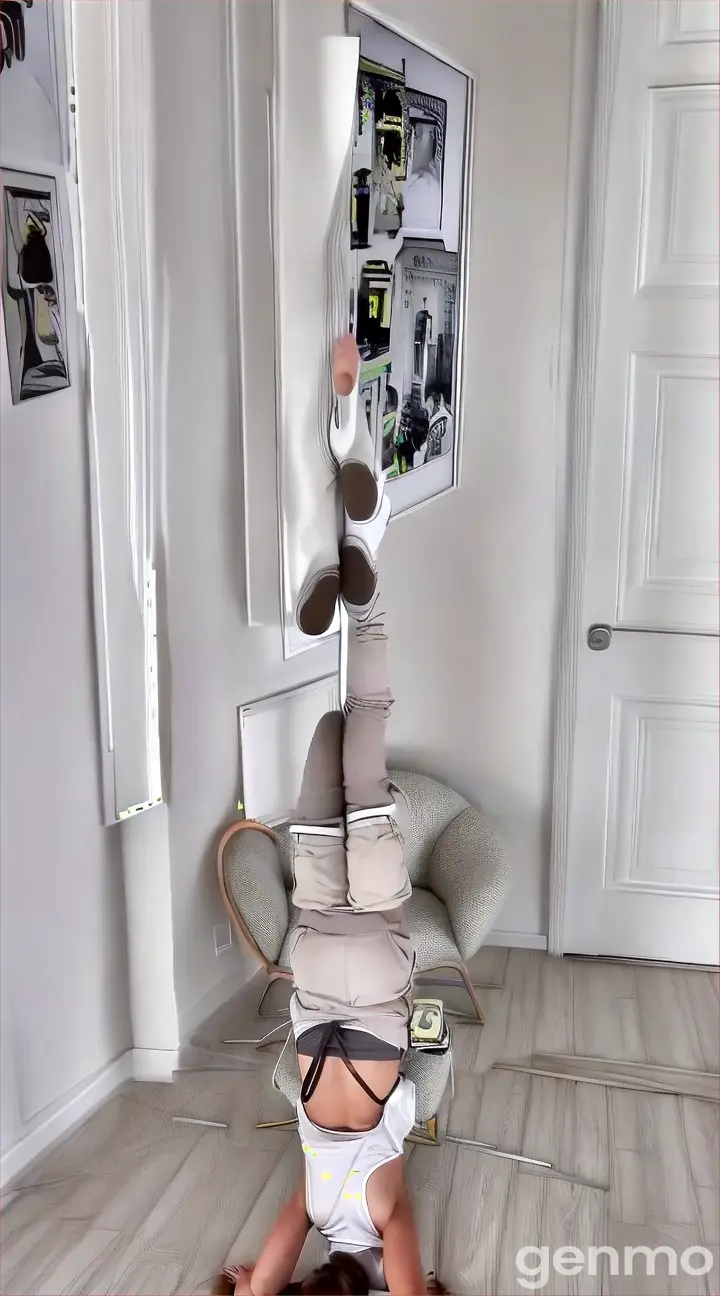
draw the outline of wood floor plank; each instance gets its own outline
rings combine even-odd
[[[607,1229],[607,1194],[603,1191],[553,1178],[548,1178],[545,1196],[543,1223],[543,1236],[553,1255],[558,1248],[576,1248],[586,1258],[591,1246],[603,1245]],[[553,1273],[551,1290],[554,1296],[601,1296],[603,1283],[603,1268],[600,1264],[594,1274],[589,1263],[585,1262],[579,1274]]]
[[[172,1130],[172,1122],[167,1118],[158,1120],[151,1110],[132,1102],[129,1092],[114,1096],[107,1105],[96,1112],[63,1143],[49,1153],[40,1166],[34,1167],[18,1181],[22,1185],[55,1178],[100,1173],[107,1169],[142,1163],[151,1152],[153,1147],[163,1142]]]
[[[540,984],[537,1020],[535,1026],[533,1052],[554,1052],[570,1054],[574,1052],[573,1004],[573,964],[571,960],[544,955],[538,965]]]
[[[57,1296],[68,1293],[76,1293],[80,1296],[85,1292],[86,1281],[101,1259],[113,1246],[117,1238],[115,1231],[86,1226],[77,1238],[59,1258],[55,1264],[47,1268],[41,1280],[36,1280],[32,1288],[33,1296]]]
[[[574,1051],[580,1055],[615,1058],[630,1061],[648,1061],[643,1038],[634,967],[626,965],[573,960],[573,1001]]]
[[[564,1132],[563,1128],[566,1122],[572,1126],[575,1085],[567,1081],[527,1075],[528,1096],[525,1125],[523,1130],[521,1151],[524,1156],[549,1161],[556,1170],[569,1175],[570,1169],[563,1155],[567,1145],[572,1143],[572,1130]],[[513,1074],[511,1071],[497,1074]]]
[[[520,1058],[532,1054],[539,1013],[540,991],[539,959],[537,951],[511,948],[505,974],[505,985],[511,992],[503,1057]]]
[[[128,1096],[133,1101],[160,1113],[171,1122],[174,1116],[221,1122],[228,1126],[227,1139],[238,1146],[268,1151],[284,1149],[286,1136],[283,1131],[254,1129],[258,1121],[285,1120],[294,1114],[287,1100],[271,1086],[271,1069],[268,1065],[254,1071],[226,1072],[216,1070],[179,1073],[172,1085],[136,1085]]]
[[[541,1176],[520,1175],[514,1166],[509,1177],[507,1206],[500,1240],[496,1281],[495,1287],[483,1290],[501,1293],[505,1296],[514,1296],[529,1289],[520,1285],[519,1278],[524,1277],[538,1282],[545,1276],[538,1267],[543,1263],[539,1254],[517,1255],[522,1248],[533,1248],[547,1245],[543,1230],[547,1177]],[[548,1292],[546,1285],[537,1290]]]
[[[510,951],[508,947],[490,946],[483,946],[467,965],[471,983],[484,986],[502,986],[504,982],[504,976]]]
[[[699,1187],[714,1189],[720,1189],[720,1110],[717,1106],[685,1098],[680,1101],[680,1110],[691,1175],[695,1184]]]
[[[507,1039],[509,1016],[513,991],[508,987],[484,990],[483,997],[486,1024],[480,1029],[473,1026],[455,1026],[453,1034],[453,1047],[454,1057],[457,1061],[457,1046],[455,1041],[461,1040],[472,1060],[470,1064],[473,1074],[481,1075],[488,1071],[495,1061],[502,1057],[509,1056]]]
[[[496,1281],[510,1182],[513,1175],[512,1163],[485,1156],[479,1151],[458,1147],[450,1190],[446,1199],[439,1267],[439,1276],[454,1296],[474,1296],[499,1291]]]
[[[3,1284],[3,1296],[27,1296],[30,1292],[34,1295],[48,1278],[52,1275],[67,1253],[81,1243],[87,1227],[83,1221],[53,1220],[40,1236],[36,1228],[33,1234],[33,1244],[19,1263],[12,1264]],[[60,1296],[60,1288],[54,1296]]]
[[[696,1195],[698,1200],[701,1240],[703,1245],[715,1247],[720,1246],[720,1190],[696,1185]]]
[[[521,1150],[524,1155],[550,1161],[557,1174],[591,1187],[606,1191],[609,1185],[608,1116],[605,1090],[599,1086],[585,1086],[574,1082],[545,1077],[526,1077],[529,1083],[529,1100]],[[520,1166],[521,1173],[543,1173],[541,1168]]]
[[[303,1158],[299,1137],[294,1133],[286,1136],[286,1147],[273,1168],[244,1218],[239,1221],[234,1235],[222,1263],[246,1265],[254,1263],[270,1226],[297,1185],[303,1168]]]
[[[511,1068],[545,1077],[554,1076],[561,1080],[574,1080],[584,1083],[678,1095],[720,1104],[720,1075],[701,1071],[690,1071],[678,1068],[589,1057],[537,1053],[525,1063],[498,1061],[495,1066],[501,1068]]]
[[[493,1143],[501,1150],[518,1153],[522,1152],[523,1130],[525,1125],[529,1088],[527,1077],[508,1072],[492,1071],[485,1076],[473,1137],[481,1141]]]
[[[626,1224],[652,1226],[658,1223],[697,1227],[697,1208],[685,1139],[679,1100],[671,1096],[616,1089],[609,1092],[609,1103],[611,1131],[610,1217]],[[622,1149],[636,1153],[635,1157],[617,1156]]]
[[[152,1157],[131,1172],[115,1177],[111,1183],[98,1185],[103,1188],[98,1211],[93,1220],[96,1226],[118,1230],[125,1229],[133,1232],[139,1229],[202,1138],[204,1132],[193,1129],[183,1129],[167,1140],[167,1145],[157,1149]]]
[[[57,1217],[67,1195],[77,1183],[86,1181],[83,1176],[69,1179],[60,1179],[51,1187],[43,1187],[17,1193],[3,1210],[0,1224],[2,1240],[0,1251],[0,1274],[5,1273],[4,1262],[6,1253],[11,1244],[18,1238],[24,1237],[30,1228],[38,1222],[44,1221],[49,1224],[52,1219]]]
[[[558,1247],[576,1247],[587,1253],[589,1246],[603,1245],[606,1235],[606,1195],[603,1191],[565,1182],[540,1173],[532,1175],[517,1172],[511,1183],[505,1229],[503,1234],[497,1284],[493,1290],[502,1293],[518,1293],[529,1290],[520,1284],[520,1278],[541,1284],[537,1289],[558,1296],[602,1296],[602,1264],[597,1265],[598,1273],[590,1272],[591,1265],[576,1275],[564,1275],[551,1270],[549,1260]],[[524,1256],[520,1252],[522,1247],[539,1249]],[[543,1273],[542,1264],[548,1265]]]
[[[455,1092],[448,1113],[448,1132],[456,1137],[477,1138],[477,1129],[480,1113],[485,1077],[458,1073],[455,1077]],[[488,1141],[495,1142],[494,1138]]]
[[[24,1228],[16,1228],[11,1236],[7,1235],[3,1226],[2,1235],[2,1247],[0,1251],[0,1288],[3,1293],[10,1292],[17,1273],[28,1260],[45,1241],[53,1226],[53,1218],[49,1214],[30,1220]]]
[[[447,1262],[443,1252],[443,1239],[447,1224],[447,1202],[449,1187],[453,1178],[458,1148],[454,1145],[446,1143],[436,1148],[414,1147],[410,1158],[407,1176],[408,1188],[421,1246],[421,1258],[425,1272],[435,1271],[447,1284],[446,1265],[452,1261],[452,1249],[448,1248]]]
[[[575,1085],[575,1124],[573,1146],[573,1173],[578,1179],[608,1187],[610,1180],[608,1092],[600,1087]]]
[[[687,973],[681,970],[637,966],[635,972],[642,1033],[648,1062],[673,1067],[703,1071],[705,1066],[697,1025],[688,990]]]
[[[477,1053],[482,1035],[488,1028],[487,1024],[481,1029],[468,1025],[458,1023],[453,1025],[452,1042],[452,1050],[453,1068],[456,1075],[471,1074],[475,1073]]]
[[[720,1006],[711,979],[711,973],[687,971],[684,976],[689,1001],[706,1070],[720,1073]]]
[[[224,1131],[206,1130],[139,1227],[125,1230],[120,1247],[92,1276],[92,1290],[110,1292],[132,1290],[132,1283],[139,1282],[148,1265],[170,1262],[168,1281],[174,1265],[179,1267],[179,1278],[184,1290],[192,1290],[217,1270],[223,1261],[242,1221],[247,1215],[278,1159],[278,1153],[233,1146]]]
[[[619,1252],[621,1273],[609,1272],[606,1289],[607,1296],[709,1296],[706,1278],[685,1273],[679,1265],[679,1256],[686,1247],[699,1245],[697,1228],[658,1223],[646,1226],[628,1225],[611,1219],[608,1226],[608,1243]],[[675,1275],[670,1274],[668,1257],[660,1252],[655,1256],[655,1274],[649,1273],[647,1260],[641,1252],[629,1260],[633,1272],[622,1273],[625,1248],[647,1247],[652,1252],[663,1246],[668,1247],[677,1259]]]

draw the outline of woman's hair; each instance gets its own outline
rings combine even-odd
[[[370,1289],[367,1275],[361,1263],[352,1255],[341,1252],[333,1252],[326,1263],[317,1268],[300,1283],[294,1283],[285,1289],[288,1294],[298,1293],[302,1296],[368,1296]]]

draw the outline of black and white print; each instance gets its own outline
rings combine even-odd
[[[13,404],[69,387],[62,278],[59,272],[59,222],[55,181],[49,177],[28,176],[6,170],[2,173],[4,242],[3,253],[3,303]]]
[[[460,293],[459,288],[463,230],[463,198],[468,151],[467,132],[468,77],[364,15],[355,14],[350,26],[360,37],[356,127],[352,161],[351,244],[353,252],[355,334],[362,360],[360,384],[391,493],[412,473],[447,456],[449,468],[441,483],[437,476],[403,505],[397,498],[398,512],[454,483]]]

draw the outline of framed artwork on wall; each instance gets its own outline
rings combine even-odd
[[[360,389],[370,417],[378,468],[383,465],[394,518],[428,502],[458,486],[463,422],[463,374],[474,77],[445,54],[375,18],[361,3],[347,7],[343,0],[271,0],[272,22],[249,43],[243,36],[246,7],[228,4],[240,350],[246,593],[250,624],[280,624],[285,659],[316,647],[320,640],[301,633],[295,613],[304,587],[315,571],[332,563],[341,524],[328,431],[333,409],[330,363],[333,341],[349,329],[356,335],[361,355]],[[260,47],[272,68],[272,92],[261,105],[253,78],[261,79]],[[267,134],[268,150],[257,150],[258,131]],[[259,191],[267,193],[269,212],[255,200]],[[255,59],[242,63],[246,48],[255,49]],[[337,632],[337,618],[322,638]],[[257,181],[247,185],[248,165]]]
[[[66,335],[61,233],[55,178],[2,170],[3,261],[2,274],[2,294],[12,399],[14,405],[70,386]]]
[[[473,82],[469,74],[372,18],[360,8],[350,7],[349,30],[360,39],[356,129],[352,157],[351,234],[355,334],[362,357],[360,382],[395,517],[436,497],[458,484],[462,413],[462,374]]]

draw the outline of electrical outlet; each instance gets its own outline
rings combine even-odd
[[[214,926],[213,930],[213,934],[215,950],[216,955],[220,955],[232,946],[232,936],[231,927],[229,922],[224,922]]]

